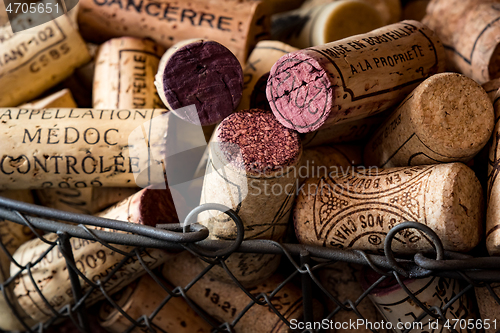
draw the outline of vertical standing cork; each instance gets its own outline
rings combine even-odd
[[[308,8],[303,8],[279,14],[273,16],[272,21],[272,36],[277,39],[293,46],[301,49],[313,46],[320,45],[355,35],[367,32],[380,27],[383,25],[383,20],[380,15],[374,7],[364,2],[349,0],[337,1]]]
[[[123,221],[154,226],[159,223],[178,223],[174,205],[169,191],[148,188],[141,191],[96,216]],[[31,273],[38,287],[43,295],[56,310],[70,304],[73,300],[66,262],[60,251],[58,245],[46,254],[43,260],[31,269]],[[90,280],[95,282],[106,277],[125,256],[93,240],[87,240],[76,238],[71,238],[72,251],[76,262],[76,267]],[[23,271],[15,281],[14,293],[25,312],[37,321],[44,321],[52,317],[53,313],[40,296],[28,275],[27,271]],[[110,279],[104,286],[108,292],[115,292],[145,273],[140,262],[137,258],[131,257],[115,274],[115,278]],[[14,253],[14,258],[22,265],[37,260],[50,246],[39,239],[36,239],[25,243]],[[142,251],[141,257],[149,268],[153,268],[163,263],[170,256],[167,252],[157,249],[148,249],[147,253]],[[103,298],[103,294],[98,289],[87,298],[88,306]],[[134,246],[113,245],[125,253],[133,250]],[[54,232],[43,236],[51,241],[55,241],[58,236]],[[91,287],[81,279],[82,288],[84,293]],[[13,263],[10,270],[12,275],[20,271]],[[90,228],[111,231],[104,228]]]
[[[364,159],[366,165],[386,168],[415,165],[424,165],[459,161],[468,162],[485,146],[491,135],[494,125],[494,115],[492,103],[482,87],[473,80],[460,74],[454,73],[443,73],[432,76],[419,85],[399,106],[378,129],[371,138],[365,148]]]
[[[489,319],[490,324],[489,328],[485,328],[485,333],[496,333],[499,327],[498,320],[500,317],[500,305],[491,294],[489,290],[485,287],[476,287],[475,292],[477,303],[480,315],[483,320]],[[491,283],[492,291],[500,298],[500,284],[496,283]],[[493,320],[497,319],[496,324]]]
[[[11,26],[8,24],[0,28],[0,46],[1,50],[0,71],[0,106],[15,106],[34,98],[71,75],[74,69],[89,61],[90,57],[85,44],[78,32],[72,25],[67,16],[63,15],[44,24],[31,28],[29,33],[12,33]]]
[[[261,89],[257,82],[264,82],[264,97],[265,95],[265,85],[267,82],[267,78],[263,81],[259,81],[264,75],[268,74],[275,62],[282,56],[290,52],[297,51],[298,49],[284,43],[277,41],[273,41],[265,40],[258,43],[251,53],[243,70],[243,78],[244,82],[242,96],[241,100],[238,106],[237,110],[243,110],[256,107],[255,102],[251,100],[254,95],[255,97],[254,89]]]
[[[445,47],[451,69],[467,75],[481,84],[500,76],[500,4],[494,1],[484,0],[432,0],[427,7],[427,14],[422,21],[436,32]]]
[[[245,239],[265,239],[280,240],[286,230],[296,188],[296,181],[302,153],[302,147],[297,133],[287,129],[279,124],[271,113],[258,110],[248,110],[244,112],[235,113],[223,120],[218,127],[210,143],[209,159],[203,185],[201,203],[220,203],[234,210],[242,219],[245,229]],[[279,257],[274,255],[233,254],[226,263],[242,283],[251,285],[268,277],[278,265]],[[236,235],[236,227],[230,218],[223,213],[211,214],[207,213],[200,215],[201,223],[208,227],[211,239],[234,239]],[[227,278],[227,274],[217,266],[213,274],[220,273],[219,278]]]
[[[217,0],[201,0],[166,2],[168,1],[156,2],[151,0],[139,1],[131,1],[123,4],[112,0],[80,0],[79,24],[82,35],[89,41],[100,43],[112,37],[128,36],[152,39],[159,44],[167,48],[183,40],[200,37],[217,41],[228,48],[243,65],[251,50],[259,40],[269,38],[269,10],[261,1]]]
[[[181,118],[194,124],[209,125],[216,124],[234,111],[240,102],[243,88],[243,74],[241,66],[236,57],[223,45],[215,41],[203,39],[190,39],[178,43],[173,46],[162,56],[156,77],[155,82],[160,98],[169,109]],[[195,104],[198,118],[193,120],[190,115],[178,109]]]
[[[392,331],[397,333],[408,332],[414,333],[421,332],[482,332],[478,327],[466,327],[455,324],[455,330],[445,327],[444,322],[431,317],[424,312],[409,296],[392,276],[379,284],[368,295],[384,318],[387,325],[392,324]],[[432,277],[417,279],[402,279],[406,287],[411,292],[428,308],[435,306],[441,309],[463,289],[458,280],[448,278]],[[443,312],[444,318],[450,323],[460,322],[474,322],[479,318],[468,294],[464,294]],[[365,290],[378,280],[381,276],[370,269],[364,269],[361,276],[361,286]],[[421,318],[422,327],[412,325],[417,318]]]
[[[426,225],[437,233],[447,250],[467,252],[476,246],[481,238],[483,213],[483,199],[481,186],[473,171],[461,163],[445,164],[387,169],[369,168],[360,168],[345,175],[308,181],[304,184],[296,200],[293,214],[296,234],[300,243],[332,247],[382,251],[386,234],[394,226],[405,221],[415,221]],[[411,253],[433,249],[432,242],[423,232],[409,228],[396,237],[397,241],[393,241],[392,250],[402,253]]]
[[[401,0],[360,0],[371,5],[376,9],[383,20],[384,25],[395,23],[401,20]],[[344,1],[342,0],[306,0],[301,7],[304,8],[310,8],[316,6],[321,5],[335,1]]]
[[[129,316],[134,320],[138,320],[143,316],[151,316],[162,303],[169,295],[150,275],[146,274],[137,281],[129,285],[118,293],[112,296],[117,305]],[[153,319],[149,321],[150,325],[167,332],[184,333],[211,333],[211,326],[193,310],[183,298],[179,297],[172,297],[155,315]],[[133,324],[119,311],[109,303],[105,303],[101,308],[99,314],[99,322],[108,332],[119,333],[127,331]],[[144,329],[136,328],[131,332],[139,332]]]
[[[161,56],[165,52],[164,48],[149,40],[129,37],[123,37],[110,40],[100,46],[95,61],[96,62],[93,87],[93,107],[107,109],[115,108],[119,109],[124,108],[146,109],[159,108],[164,108],[154,85],[154,76],[157,71]]]
[[[35,236],[28,227],[6,220],[1,219],[0,222],[0,237],[2,243],[10,254],[13,254],[20,246]],[[14,315],[3,294],[0,294],[0,329],[6,331],[16,331],[24,330],[25,328]],[[10,191],[1,191],[0,196],[15,200],[21,201],[33,204],[34,200],[32,193],[28,190],[12,190]],[[31,319],[20,307],[12,292],[12,284],[4,287],[6,294],[11,303],[16,309],[25,323],[29,326],[36,324]],[[10,276],[10,258],[0,249],[0,283],[5,282]]]
[[[192,285],[186,295],[215,319],[221,322],[231,322],[239,316],[240,312],[252,301],[239,287],[211,279],[206,275]],[[291,332],[290,328],[266,305],[262,306],[255,304],[239,319],[234,328],[235,332],[242,333],[264,332],[275,333]],[[166,262],[162,270],[163,276],[175,286],[186,287],[202,270],[197,258],[186,251]],[[300,320],[303,314],[302,295],[301,290],[291,283],[286,283],[270,300],[275,307],[289,321],[293,319]],[[254,297],[264,292],[268,295],[285,280],[281,275],[275,275],[262,283],[248,290]],[[320,313],[320,309],[316,309]]]
[[[162,116],[166,111],[161,109],[122,109],[118,110],[82,109],[0,109],[0,133],[2,137],[2,151],[3,155],[0,159],[0,189],[26,189],[72,187],[145,187],[152,184],[164,184],[163,165],[164,144],[168,126],[168,116]]]
[[[285,126],[303,133],[309,132],[343,122],[368,116],[385,110],[398,103],[420,83],[428,77],[444,70],[445,53],[442,45],[434,32],[418,21],[403,21],[361,35],[287,54],[278,60],[271,70],[266,92],[272,110],[278,120]]]

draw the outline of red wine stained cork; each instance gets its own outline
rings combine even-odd
[[[353,166],[349,158],[339,150],[334,147],[328,146],[318,146],[313,148],[304,149],[302,159],[301,165],[298,172],[299,180],[299,186],[303,184],[307,180],[311,178],[319,179],[323,177],[327,177],[331,173],[335,175],[342,174],[342,172],[349,172],[349,169]]]
[[[365,165],[387,168],[414,165],[425,165],[450,162],[468,162],[485,146],[491,135],[494,125],[494,113],[491,101],[482,87],[473,80],[460,74],[454,73],[442,73],[430,77],[418,86],[399,106],[376,131],[366,145],[364,156]]]
[[[123,201],[96,215],[101,217],[129,222],[154,226],[159,223],[178,223],[173,202],[169,191],[146,188]],[[73,302],[71,287],[65,260],[60,251],[58,245],[47,254],[43,260],[31,269],[32,275],[42,293],[52,306],[57,310]],[[94,282],[106,277],[124,257],[120,254],[102,245],[98,241],[71,238],[71,244],[76,266],[87,278]],[[23,271],[15,281],[14,292],[22,308],[34,320],[43,322],[52,317],[52,312],[37,292],[26,271]],[[132,258],[115,273],[115,278],[110,279],[104,286],[108,293],[116,292],[145,273],[140,262]],[[14,258],[22,265],[35,260],[47,250],[49,245],[38,239],[24,243],[14,254]],[[142,251],[141,257],[148,267],[153,268],[163,263],[171,254],[159,249],[148,249],[147,253]],[[87,300],[87,307],[105,296],[97,289]],[[133,250],[134,246],[116,245],[112,245],[124,252],[129,252]],[[57,240],[57,234],[51,233],[43,236],[52,241]],[[81,279],[80,280],[84,294],[91,287]],[[16,274],[19,269],[12,263],[11,268],[11,275]],[[110,229],[90,227],[93,229],[108,230]]]
[[[18,105],[34,98],[71,75],[75,69],[89,61],[90,57],[84,42],[65,14],[48,22],[29,29],[30,32],[12,33],[12,27],[8,24],[0,28],[0,33],[3,37],[0,41],[1,52],[0,57],[0,84],[2,88],[0,94],[0,106],[13,106]]]
[[[259,80],[267,74],[268,74],[275,62],[282,56],[290,52],[299,50],[282,42],[265,40],[258,43],[250,55],[243,70],[243,78],[244,82],[241,101],[238,106],[237,110],[243,110],[255,107],[258,107],[255,105],[251,105],[251,101],[254,94],[254,89],[259,89],[262,85],[257,83],[262,81],[264,89],[263,90],[265,103],[268,104],[265,98],[265,86],[267,82],[267,76],[264,81]]]
[[[370,168],[359,168],[349,174],[309,181],[304,184],[296,200],[293,214],[296,234],[300,243],[317,245],[344,249],[349,248],[376,251],[382,251],[386,235],[393,226],[405,221],[415,221],[426,225],[439,235],[445,250],[466,252],[475,247],[481,239],[483,226],[483,198],[481,186],[473,171],[461,163],[444,164],[386,169]],[[414,229],[409,229],[396,236],[392,243],[392,250],[399,253],[412,253],[433,249],[433,244],[426,234]]]
[[[206,275],[189,288],[186,294],[193,301],[215,319],[221,322],[232,322],[251,301],[251,300],[239,287],[211,279]],[[261,306],[255,304],[244,314],[234,327],[235,332],[243,333],[266,332],[290,332],[289,328],[267,305]],[[196,257],[187,252],[183,252],[166,262],[162,269],[163,276],[175,286],[184,287],[202,271],[202,267]],[[275,308],[289,321],[293,319],[299,320],[303,317],[302,294],[301,290],[291,283],[288,283],[270,299]],[[251,289],[250,293],[255,296],[261,293],[269,294],[284,281],[284,276],[274,275],[266,281]],[[321,313],[321,309],[316,309],[317,313]]]
[[[371,5],[376,9],[383,20],[384,25],[395,23],[401,20],[401,15],[402,9],[400,0],[361,0],[361,1]],[[304,8],[310,8],[316,6],[325,4],[336,1],[344,1],[342,0],[306,0],[301,7]]]
[[[202,39],[193,39],[180,42],[173,46],[162,56],[156,77],[155,84],[161,99],[167,107],[179,117],[194,124],[211,125],[219,122],[235,110],[241,99],[243,87],[243,72],[240,64],[234,55],[224,46],[214,41]],[[199,119],[195,119],[190,115],[179,109],[195,104],[197,113]]]
[[[164,108],[154,85],[154,79],[161,57],[165,52],[164,48],[149,40],[130,37],[124,37],[109,40],[100,46],[95,61],[96,62],[93,89],[93,108],[130,108],[141,109]]]
[[[143,187],[153,184],[164,184],[163,164],[164,141],[168,126],[167,117],[158,117],[167,111],[160,109],[106,109],[27,109],[12,108],[0,110],[0,133],[3,139],[2,157],[0,159],[0,189],[34,189],[56,187]]]
[[[132,283],[112,297],[118,306],[129,316],[135,320],[139,320],[143,315],[151,316],[162,303],[169,295],[151,276],[146,274],[137,281]],[[211,333],[211,326],[192,309],[182,297],[173,297],[164,304],[149,323],[152,327],[156,327],[166,332],[187,333]],[[109,303],[105,303],[101,308],[99,314],[99,321],[102,327],[112,333],[119,333],[127,331],[133,324],[119,311]],[[140,331],[137,327],[134,331]]]
[[[359,277],[362,266],[340,261],[321,269],[318,274],[320,282],[333,297],[343,303],[349,299],[354,303],[364,293],[359,281]],[[380,322],[382,318],[369,298],[365,298],[356,307],[357,311],[369,322]],[[359,317],[354,311],[339,310],[331,319],[340,324],[352,322],[356,322]],[[327,307],[329,313],[333,312],[339,305],[325,295],[325,300]],[[331,328],[328,332],[337,333],[352,332],[344,326],[343,330],[340,325],[340,329]],[[363,333],[373,332],[365,327],[357,327],[356,332]],[[391,330],[380,330],[379,331],[388,332]]]
[[[322,45],[331,42],[355,35],[368,32],[382,26],[383,20],[375,8],[367,3],[361,1],[347,0],[337,1],[308,8],[303,8],[275,15],[272,18],[272,37],[298,48],[305,48],[318,45]]]
[[[427,7],[427,14],[422,21],[436,32],[445,47],[451,69],[464,74],[481,84],[493,79],[500,77],[500,24],[500,5],[494,1],[476,0],[432,0]]]
[[[442,45],[434,32],[418,21],[403,21],[361,35],[287,54],[278,60],[271,71],[266,92],[272,110],[278,120],[286,127],[305,133],[328,127],[338,123],[361,118],[383,111],[398,103],[420,83],[428,77],[444,70],[445,53]]]
[[[397,333],[408,332],[414,333],[421,332],[453,332],[442,324],[446,320],[450,323],[458,321],[467,322],[474,322],[479,318],[468,294],[464,294],[455,301],[443,313],[445,320],[441,321],[426,315],[423,309],[409,297],[407,293],[398,283],[395,278],[391,277],[377,285],[368,295],[385,320],[386,327],[391,324],[392,331]],[[435,306],[441,308],[463,290],[458,280],[441,277],[428,277],[420,279],[402,279],[405,285],[428,309]],[[382,276],[369,269],[363,269],[361,276],[361,285],[365,291]],[[480,330],[461,327],[457,325],[456,332],[480,332]],[[422,326],[413,326],[416,318],[422,317]]]
[[[269,10],[261,1],[215,0],[200,0],[171,2],[146,0],[142,2],[130,2],[125,6],[118,5],[112,0],[80,0],[79,23],[80,30],[87,41],[99,43],[113,37],[127,36],[145,38],[149,38],[167,48],[183,40],[194,38],[204,38],[214,40],[227,47],[238,59],[243,64],[251,50],[258,41],[269,37]]]
[[[498,318],[500,318],[500,306],[498,303],[486,287],[475,287],[475,292],[478,308],[482,319],[486,324],[486,318],[490,324],[488,328],[484,327],[484,333],[497,333],[499,325],[498,322]],[[500,295],[500,284],[496,283],[491,283],[492,290],[497,296]]]
[[[427,7],[430,2],[430,0],[411,0],[405,4],[403,8],[402,15],[402,19],[405,20],[414,20],[421,21],[425,16]]]
[[[280,241],[286,230],[297,185],[298,169],[301,160],[302,148],[297,134],[279,124],[271,113],[258,110],[247,110],[230,115],[219,124],[209,144],[209,157],[201,197],[201,203],[219,203],[233,209],[243,221],[245,229],[245,239],[269,239]],[[271,275],[278,264],[279,256],[273,255],[233,254],[227,262],[231,271],[246,285],[253,285]],[[199,216],[200,222],[209,228],[211,239],[236,239],[236,225],[222,212],[207,212]],[[219,278],[228,281],[228,275],[218,266],[212,273]]]
[[[0,235],[2,243],[10,254],[13,254],[19,246],[33,238],[35,236],[28,227],[6,220],[0,219]],[[6,331],[20,331],[25,329],[23,325],[19,321],[14,314],[5,299],[3,293],[0,296],[0,329]],[[34,203],[34,199],[30,190],[12,190],[10,191],[1,191],[0,196],[15,200],[21,201],[29,203]],[[11,303],[16,309],[23,320],[30,326],[36,324],[30,317],[26,315],[17,302],[12,293],[12,284],[5,287],[5,291]],[[5,282],[10,276],[10,259],[2,250],[0,253],[0,283]]]

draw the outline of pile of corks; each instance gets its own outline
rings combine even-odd
[[[500,156],[500,129],[495,125],[500,115],[500,0],[202,0],[180,1],[127,0],[85,0],[59,7],[47,0],[36,2],[32,13],[7,2],[0,32],[0,196],[61,210],[150,226],[168,223],[184,223],[187,213],[201,204],[222,204],[242,218],[245,240],[265,240],[384,255],[385,237],[393,227],[407,221],[422,223],[439,237],[443,250],[476,256],[500,255]],[[235,252],[226,257],[203,261],[187,251],[181,253],[154,248],[140,252],[135,247],[73,237],[70,241],[90,321],[75,320],[82,327],[112,332],[134,331],[207,332],[228,322],[236,332],[289,332],[306,329],[348,333],[360,315],[366,320],[357,331],[411,331],[452,330],[451,321],[475,323],[467,329],[495,332],[500,308],[491,292],[499,292],[500,284],[472,289],[457,279],[431,276],[421,279],[385,277],[365,266],[311,258],[323,267],[310,273],[330,296],[313,287],[313,321],[305,322],[300,281],[285,278],[290,271],[289,258],[276,254]],[[61,324],[51,320],[58,313],[65,317],[75,300],[64,253],[58,244],[57,230],[37,236],[27,227],[4,219],[0,224],[0,239],[15,262],[5,252],[0,255],[0,278],[8,282],[0,299],[0,331],[22,331],[43,325],[71,331],[71,320]],[[436,246],[431,236],[418,228],[398,230],[391,243],[392,253],[407,259],[420,252],[432,257]],[[209,230],[208,240],[232,241],[242,233],[226,212],[211,210],[200,213],[196,221]],[[410,298],[405,290],[411,291],[424,306],[444,309],[433,317]],[[104,231],[125,232],[102,226],[87,226],[89,235],[103,235]],[[366,298],[356,301],[374,283]],[[179,285],[171,300],[168,291]],[[248,293],[259,299],[254,304]]]

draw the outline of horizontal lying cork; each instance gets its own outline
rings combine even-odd
[[[173,46],[162,56],[155,81],[158,93],[164,104],[179,117],[194,124],[209,125],[216,124],[234,111],[240,102],[243,88],[243,74],[241,66],[236,57],[224,46],[214,41],[203,39],[190,39],[178,43]],[[178,109],[195,104],[199,119],[191,119],[189,115]]]
[[[444,48],[435,33],[424,25],[416,21],[403,21],[361,35],[287,54],[278,60],[271,70],[266,92],[268,101],[275,116],[286,127],[305,133],[328,127],[339,123],[366,117],[385,110],[398,103],[420,83],[428,77],[444,70],[445,60]]]
[[[85,109],[0,109],[0,133],[3,139],[2,157],[0,159],[0,189],[31,189],[57,187],[144,187],[165,182],[162,164],[164,145],[168,124],[168,116],[160,117],[167,110],[157,109],[123,109],[117,110]],[[142,125],[149,130],[143,130]]]
[[[254,91],[256,89],[263,91],[264,96],[263,100],[267,103],[267,99],[265,99],[265,85],[267,82],[267,76],[265,80],[259,80],[267,74],[268,74],[275,62],[282,56],[290,52],[296,51],[299,49],[278,41],[274,41],[267,40],[258,42],[256,46],[251,53],[243,69],[243,80],[244,82],[241,100],[236,110],[242,110],[257,107],[256,102],[251,100],[256,98]],[[259,86],[258,82],[263,82],[263,90],[260,84]]]
[[[232,323],[252,300],[238,287],[211,279],[206,275],[192,285],[186,295],[215,319],[222,323],[227,322]],[[255,304],[239,319],[234,328],[237,333],[269,332],[278,333],[291,332],[290,328],[270,309],[268,305],[263,306]],[[174,257],[165,263],[162,272],[163,276],[175,286],[184,287],[194,279],[202,270],[196,257],[187,252]],[[302,295],[301,290],[291,283],[286,283],[270,300],[274,307],[289,321],[293,319],[299,319],[303,316]],[[248,290],[252,295],[257,296],[262,293],[271,294],[285,279],[279,275],[274,275],[263,283]],[[320,308],[314,308],[320,313]]]
[[[281,240],[286,230],[297,184],[298,170],[302,154],[302,147],[297,133],[287,129],[277,122],[271,113],[254,109],[235,113],[224,119],[217,128],[209,144],[209,156],[201,196],[201,203],[219,203],[233,209],[243,221],[245,230],[245,239],[264,239]],[[277,268],[279,256],[271,255],[264,256],[248,254],[239,255],[233,254],[228,262],[230,269],[244,285],[253,285],[274,273],[270,267]],[[236,239],[236,226],[228,216],[221,212],[209,212],[199,215],[199,222],[210,230],[209,239]],[[228,281],[227,274],[218,266],[213,274]]]
[[[0,219],[0,238],[2,243],[10,254],[13,254],[21,245],[34,237],[34,235],[28,227],[6,220]],[[26,329],[15,316],[10,307],[5,299],[3,294],[0,294],[0,329],[6,331],[19,331]],[[10,199],[33,204],[34,200],[32,193],[28,190],[13,190],[9,191],[1,191],[0,196]],[[17,301],[13,296],[12,289],[12,284],[5,286],[5,291],[10,302],[16,309],[25,323],[29,326],[36,324],[20,307]],[[0,283],[5,282],[10,276],[10,258],[0,249]]]
[[[475,287],[475,293],[478,307],[480,315],[484,322],[486,322],[485,319],[489,319],[490,323],[489,327],[484,326],[485,333],[494,333],[498,331],[498,323],[495,323],[494,320],[500,318],[500,306],[494,297],[486,287]],[[496,283],[492,283],[491,286],[494,293],[498,296],[500,296],[500,284]]]
[[[331,174],[334,175],[342,174],[342,171],[347,172],[352,166],[351,160],[341,151],[331,146],[319,146],[306,149],[304,148],[301,165],[298,172],[299,180],[299,186],[303,184],[307,180],[311,178],[318,178],[325,177]]]
[[[95,59],[95,70],[93,86],[93,107],[109,109],[133,108],[137,109],[148,108],[164,108],[154,85],[154,77],[157,71],[161,56],[165,53],[165,49],[150,40],[127,37],[123,37],[109,40],[100,46]]]
[[[113,37],[128,36],[144,38],[149,38],[161,45],[168,48],[183,40],[194,38],[204,38],[216,41],[227,47],[238,59],[243,64],[251,50],[259,40],[268,39],[269,35],[269,10],[261,1],[215,0],[201,0],[166,2],[156,2],[152,0],[123,2],[110,0],[81,0],[80,4],[79,17],[78,16],[80,30],[86,40],[99,43]]]
[[[370,168],[360,168],[345,175],[308,181],[303,186],[296,200],[293,215],[296,235],[300,243],[317,245],[344,249],[349,248],[376,251],[383,251],[385,236],[393,226],[405,221],[414,221],[427,225],[439,236],[446,250],[466,252],[475,247],[481,238],[483,226],[483,199],[481,186],[473,171],[461,163],[444,164],[386,169]],[[432,250],[432,242],[424,232],[408,228],[398,234],[392,244],[393,251],[400,253],[411,253]]]
[[[141,191],[103,212],[96,215],[100,217],[153,226],[159,223],[178,223],[175,212],[175,208],[169,191],[148,188]],[[43,295],[56,310],[60,309],[73,302],[71,285],[65,260],[57,245],[38,264],[31,268],[31,273]],[[87,240],[76,238],[71,238],[71,243],[76,266],[88,279],[94,282],[103,279],[124,259],[123,255],[105,246],[94,240]],[[26,271],[22,271],[15,282],[14,292],[22,308],[32,319],[42,322],[52,317],[53,313],[40,296]],[[131,257],[115,274],[104,286],[109,293],[115,292],[122,288],[145,273],[139,260],[135,257]],[[35,261],[48,249],[49,245],[38,239],[24,243],[14,254],[14,258],[22,265]],[[142,252],[141,257],[149,268],[153,268],[163,263],[171,254],[159,249],[148,249],[147,252]],[[87,307],[105,296],[97,289],[87,299]],[[131,252],[135,247],[122,245],[112,245],[125,252]],[[56,233],[50,233],[44,236],[47,240],[54,241],[58,238]],[[81,279],[83,294],[91,287]],[[19,270],[13,263],[10,269],[11,275],[16,274]],[[108,230],[110,229],[90,227],[90,229]]]
[[[41,99],[36,100],[20,105],[19,108],[39,109],[46,108],[76,108],[77,105],[74,99],[70,90],[65,88]]]
[[[500,33],[500,4],[487,0],[432,0],[427,7],[427,14],[422,21],[436,32],[445,47],[451,70],[460,72],[481,84],[493,79],[500,77],[500,41],[498,37]]]
[[[347,0],[331,2],[313,7],[303,8],[275,15],[272,18],[272,37],[298,48],[305,48],[324,44],[344,38],[367,32],[382,26],[384,22],[377,10],[373,6],[361,1]]]
[[[142,316],[151,316],[162,303],[169,295],[151,276],[146,274],[137,281],[132,283],[118,293],[112,296],[117,305],[129,316],[135,320],[139,320]],[[172,297],[155,315],[153,319],[149,321],[149,325],[163,330],[167,332],[186,333],[211,333],[211,326],[194,311],[182,297]],[[99,324],[109,332],[116,333],[124,332],[133,325],[125,316],[109,303],[105,303],[101,308],[99,314]],[[143,331],[136,327],[133,332]]]
[[[493,104],[495,116],[495,123],[497,122],[500,116],[500,78],[499,78],[487,82],[482,85],[483,88],[486,92],[488,96]]]
[[[384,25],[395,23],[401,20],[401,15],[402,9],[400,0],[360,0],[371,5],[376,9],[383,20]],[[335,1],[343,1],[341,0],[307,0],[302,4],[301,8],[310,8],[316,6],[321,5]]]
[[[386,326],[392,324],[392,332],[400,333],[407,332],[452,332],[444,324],[445,320],[451,328],[455,322],[475,322],[480,319],[468,294],[462,295],[443,311],[444,320],[438,320],[427,315],[422,308],[411,299],[408,294],[398,283],[394,277],[390,277],[378,284],[368,295],[384,318]],[[418,279],[403,279],[404,286],[412,293],[428,308],[437,307],[441,308],[462,291],[463,287],[458,280],[448,278],[431,276],[426,278]],[[361,277],[361,285],[365,291],[382,276],[369,269],[363,269]],[[454,329],[458,332],[479,332],[482,330],[460,327],[456,325]],[[422,327],[413,326],[417,318],[421,318]]]
[[[467,162],[473,158],[488,142],[494,127],[494,115],[492,103],[482,87],[471,79],[460,74],[454,73],[442,73],[429,77],[415,89],[385,121],[373,135],[365,147],[364,160],[366,165],[386,168],[415,165],[425,165],[458,161]]]
[[[63,15],[48,22],[29,29],[30,32],[12,33],[12,27],[8,24],[0,28],[0,83],[1,88],[0,95],[0,106],[15,106],[30,100],[34,98],[71,75],[75,69],[89,61],[90,57],[85,44],[78,32],[72,25],[67,16]]]

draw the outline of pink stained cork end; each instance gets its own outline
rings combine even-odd
[[[301,133],[305,133],[317,130],[322,126],[329,117],[332,107],[333,88],[327,73],[315,59],[300,51],[296,51],[283,56],[276,63],[272,68],[270,74],[267,84],[266,95],[273,113],[279,122],[286,127],[297,131]]]
[[[297,133],[289,129],[282,126],[271,113],[257,109],[251,109],[230,115],[221,122],[217,130],[217,138],[220,143],[221,150],[224,156],[233,166],[251,173],[273,172],[281,170],[286,167],[295,165],[299,161],[301,152],[301,145],[299,137]]]

